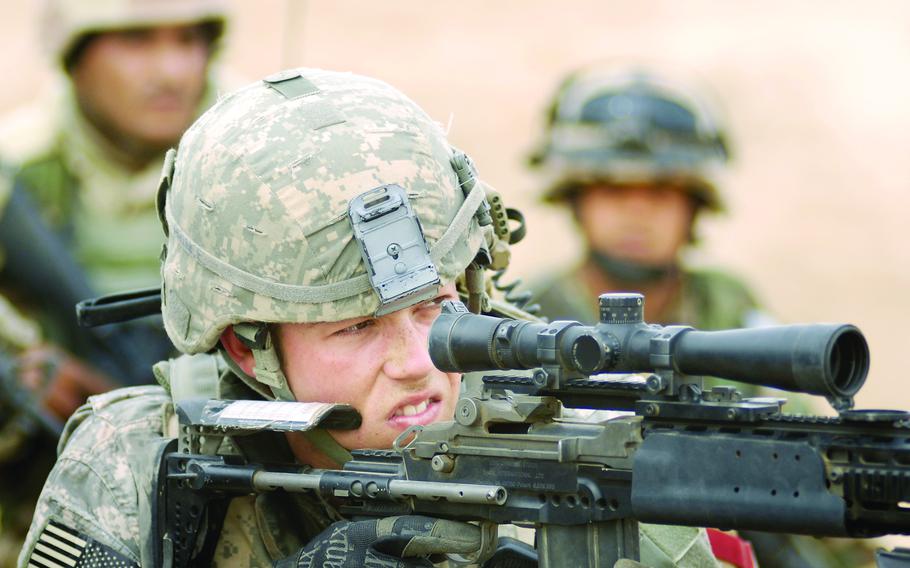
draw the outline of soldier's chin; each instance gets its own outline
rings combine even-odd
[[[156,147],[165,149],[176,146],[183,133],[190,125],[193,120],[184,113],[172,113],[151,113],[146,116],[142,124],[133,129],[133,137],[147,147]]]

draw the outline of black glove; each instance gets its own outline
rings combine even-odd
[[[533,546],[510,537],[502,537],[498,539],[497,548],[490,558],[482,564],[482,568],[538,568],[538,555]]]
[[[477,551],[481,545],[481,532],[478,527],[465,523],[420,516],[400,516],[364,521],[341,521],[334,523],[314,538],[297,553],[276,563],[275,568],[360,568],[366,566],[373,568],[408,568],[433,566],[428,557],[448,553],[467,554]]]

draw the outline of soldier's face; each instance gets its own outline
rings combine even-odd
[[[651,265],[665,264],[674,260],[689,239],[695,211],[695,203],[681,188],[664,185],[614,185],[598,184],[582,189],[577,197],[575,213],[581,229],[590,246],[594,249],[620,259]]]
[[[428,353],[428,338],[430,327],[440,313],[440,305],[443,300],[458,298],[453,284],[442,287],[435,300],[375,318],[357,318],[330,323],[302,324],[282,324],[278,333],[285,373],[295,397],[301,401],[337,402],[352,404],[362,415],[363,425],[355,431],[333,431],[332,436],[347,449],[389,449],[396,437],[409,426],[452,419],[459,392],[460,374],[441,372],[434,367]],[[311,456],[297,456],[305,461]]]
[[[70,72],[81,112],[107,137],[124,151],[155,152],[173,145],[193,120],[206,87],[206,75],[210,52],[210,40],[201,25],[185,25],[135,29],[105,32],[90,40]]]

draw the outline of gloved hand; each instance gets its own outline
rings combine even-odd
[[[366,566],[377,568],[407,568],[432,566],[429,556],[450,553],[467,554],[477,551],[481,545],[481,532],[478,527],[470,524],[421,516],[399,516],[365,521],[341,521],[334,523],[314,538],[297,553],[276,563],[275,568],[360,568]]]

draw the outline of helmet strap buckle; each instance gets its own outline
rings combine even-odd
[[[287,379],[281,368],[280,358],[274,346],[271,331],[268,325],[264,323],[238,323],[233,326],[234,331],[239,340],[250,349],[254,358],[253,378],[270,389],[276,400],[295,401],[296,399],[288,384]]]

